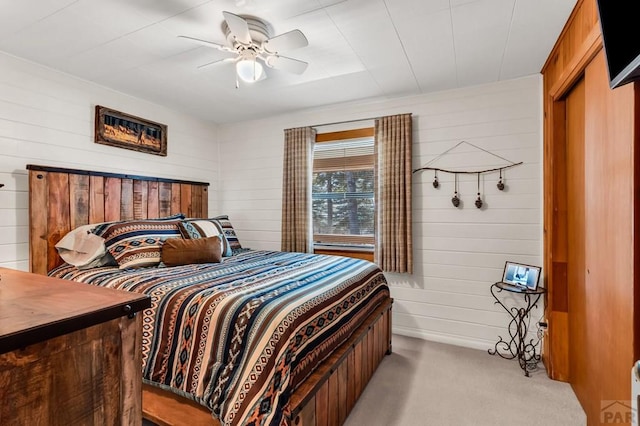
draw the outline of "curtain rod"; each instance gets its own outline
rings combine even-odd
[[[339,121],[327,123],[320,124],[316,124],[308,126],[306,127],[318,127],[334,125],[339,124],[345,124],[364,121],[375,120],[384,117],[378,116],[374,117],[371,117],[358,119]],[[412,115],[412,113],[401,113],[399,114],[392,114],[395,115]]]

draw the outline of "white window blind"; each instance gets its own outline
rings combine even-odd
[[[360,246],[372,246],[374,242],[374,196],[375,192],[374,169],[374,146],[372,137],[341,141],[317,143],[314,148],[312,193],[314,237],[315,243],[345,246],[355,245]]]

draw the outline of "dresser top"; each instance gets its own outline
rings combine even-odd
[[[145,295],[119,290],[105,288],[3,268],[0,268],[0,354],[55,337],[140,311],[150,306],[150,298]]]

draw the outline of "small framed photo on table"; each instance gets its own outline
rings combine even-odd
[[[532,291],[536,291],[537,289],[540,277],[541,267],[506,261],[502,281],[504,283]]]

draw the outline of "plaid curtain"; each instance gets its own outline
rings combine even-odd
[[[282,237],[281,250],[291,252],[312,252],[311,221],[311,210],[310,206],[311,190],[310,166],[312,154],[312,148],[315,141],[315,130],[310,127],[285,129],[284,159],[283,174]]]
[[[413,273],[412,237],[412,114],[403,114],[375,119],[376,179],[377,183],[376,216],[377,223],[375,260],[382,270],[388,272]]]

